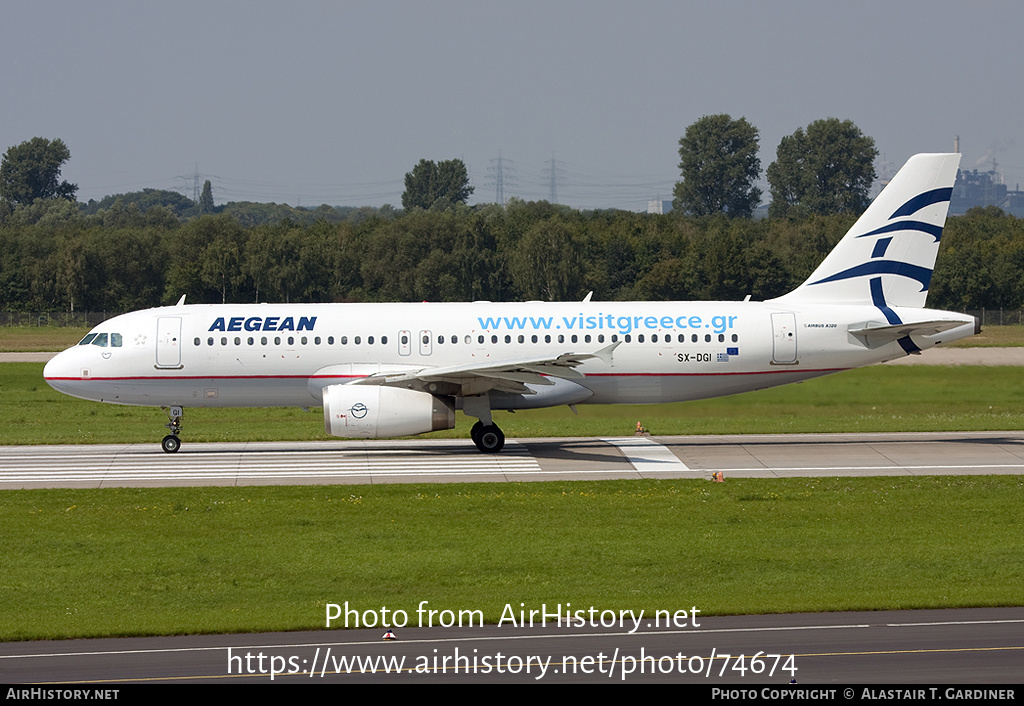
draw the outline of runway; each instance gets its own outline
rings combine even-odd
[[[954,474],[1024,474],[1024,432],[961,432],[953,433],[829,434],[527,439],[509,440],[501,454],[479,454],[470,440],[430,440],[225,443],[186,443],[178,454],[164,454],[157,444],[0,447],[0,488],[70,488],[477,482],[666,478],[709,478],[717,471],[728,477],[883,476]]]
[[[940,698],[965,698],[945,690],[956,684],[1019,685],[1023,645],[1024,608],[968,609],[707,617],[690,613],[684,624],[657,627],[649,614],[637,627],[628,617],[622,626],[559,626],[553,617],[544,625],[395,628],[396,641],[384,642],[383,628],[241,635],[186,636],[6,643],[0,645],[0,673],[6,683],[34,683],[41,686],[72,682],[102,689],[146,684],[325,683],[666,683],[757,688],[757,697],[765,698],[762,687],[811,689],[818,684],[837,691],[829,700],[864,698],[865,684],[937,686]]]

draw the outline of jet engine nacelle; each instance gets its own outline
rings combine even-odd
[[[340,384],[323,387],[323,407],[326,433],[334,436],[354,438],[377,438],[415,435],[433,431],[455,428],[455,412],[451,404],[426,392],[376,385],[358,385]]]

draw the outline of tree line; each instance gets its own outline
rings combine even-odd
[[[804,280],[856,219],[856,215],[840,214],[757,220],[712,216],[657,215],[615,210],[581,211],[553,204],[512,199],[506,206],[457,204],[441,209],[365,213],[360,219],[300,223],[290,220],[246,226],[231,214],[210,214],[182,221],[166,207],[139,208],[120,204],[86,215],[71,201],[36,202],[35,218],[0,217],[0,309],[17,311],[127,310],[169,304],[186,294],[190,303],[253,302],[302,302],[578,300],[591,291],[598,300],[740,300],[749,294],[755,301],[782,295]],[[928,305],[946,309],[1024,309],[1024,222],[992,207],[947,220]]]
[[[679,143],[681,180],[676,189],[677,212],[663,216],[615,210],[582,211],[542,201],[466,206],[472,188],[461,159],[436,163],[422,160],[406,175],[403,208],[297,209],[277,204],[229,204],[215,208],[208,181],[198,202],[152,188],[81,205],[73,200],[78,186],[59,181],[61,167],[71,154],[62,141],[37,138],[7,150],[0,168],[0,308],[12,311],[122,311],[173,303],[184,293],[192,303],[525,300],[572,301],[592,290],[598,300],[760,300],[782,295],[804,280],[867,206],[876,153],[873,142],[848,121],[821,119],[783,139],[767,174],[773,195],[769,219],[749,218],[760,197],[756,129],[745,120],[717,114],[694,122]],[[1021,221],[993,207],[948,220],[929,296],[930,307],[959,310],[1024,308],[1024,230]]]

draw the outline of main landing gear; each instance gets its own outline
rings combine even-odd
[[[165,453],[174,453],[178,451],[181,445],[181,441],[179,437],[182,427],[183,408],[179,406],[171,406],[168,411],[169,423],[165,425],[172,432],[164,437],[161,443],[161,447]]]
[[[487,453],[496,453],[502,450],[505,442],[505,437],[501,429],[495,424],[484,425],[482,421],[477,421],[471,429],[471,437],[480,452]]]
[[[477,416],[478,420],[471,429],[471,437],[480,452],[487,453],[497,453],[503,448],[505,441],[504,432],[492,421],[489,394],[467,396],[462,399],[462,409],[467,416]]]

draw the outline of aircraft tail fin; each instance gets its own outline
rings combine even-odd
[[[892,306],[924,308],[960,159],[960,154],[919,154],[912,157],[883,190],[833,250],[805,282],[781,299],[835,303],[866,303],[885,309]]]

